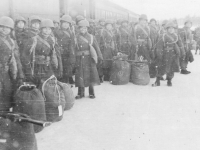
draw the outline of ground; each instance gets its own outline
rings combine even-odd
[[[176,72],[175,77],[172,81],[173,87],[166,87],[166,81],[162,81],[160,87],[152,87],[151,85],[155,80],[153,78],[148,86],[138,86],[131,83],[121,86],[116,86],[106,82],[99,86],[95,87],[96,99],[90,99],[87,97],[81,100],[76,100],[74,107],[70,110],[65,112],[63,120],[46,128],[40,133],[36,134],[39,150],[200,150],[200,69],[200,55],[195,55],[195,61],[189,65],[189,69],[192,73],[189,75],[182,75]],[[74,94],[77,94],[77,88],[74,88]],[[86,95],[88,95],[88,90],[86,90]]]

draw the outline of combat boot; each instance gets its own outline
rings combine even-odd
[[[85,88],[83,87],[78,87],[78,95],[74,98],[76,99],[80,99],[84,97],[85,97]]]
[[[192,72],[185,70],[187,69],[182,69],[181,72],[181,74],[190,74]]]
[[[172,84],[171,79],[168,79],[167,84],[167,86],[172,86]]]
[[[155,83],[152,85],[153,87],[160,86],[160,77],[157,77]]]

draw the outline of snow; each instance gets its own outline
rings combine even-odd
[[[176,73],[174,78],[172,81],[173,87],[166,87],[166,81],[162,81],[160,87],[152,87],[151,84],[155,82],[155,79],[151,79],[151,83],[147,86],[139,86],[129,83],[128,85],[116,86],[106,82],[99,86],[95,87],[96,99],[90,99],[87,97],[80,100],[76,100],[74,107],[70,110],[65,112],[63,120],[46,128],[40,133],[36,134],[39,150],[161,150],[200,150],[200,68],[200,55],[195,55],[195,61],[189,65],[188,70],[192,72],[190,75],[183,75]],[[77,93],[77,88],[73,88],[76,96]],[[86,96],[88,96],[88,89],[86,89]]]

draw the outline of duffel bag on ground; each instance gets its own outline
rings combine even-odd
[[[135,62],[131,64],[131,81],[133,84],[140,85],[148,85],[150,81],[149,70],[148,64],[145,62]]]
[[[32,124],[24,122],[12,122],[11,120],[0,117],[0,150],[35,150],[39,149],[37,147],[36,139],[33,126]]]
[[[23,113],[28,115],[33,119],[44,121],[46,121],[46,116],[44,99],[42,94],[40,90],[36,88],[36,86],[32,84],[28,84],[24,83],[26,84],[20,86],[16,92],[14,96],[14,100],[15,104],[13,110],[14,112]],[[34,129],[36,133],[40,132],[43,128],[43,127],[36,125],[34,125]]]
[[[65,106],[64,110],[68,110],[72,108],[75,102],[75,97],[72,90],[70,85],[66,83],[60,82],[58,80],[58,84],[62,89],[64,93],[65,99]]]
[[[118,60],[114,60],[112,66],[111,72],[110,81],[113,85],[123,85],[128,84],[130,77],[130,64],[126,61]]]
[[[40,87],[45,100],[45,105],[46,115],[47,121],[54,122],[56,122],[62,120],[65,106],[65,99],[64,92],[61,86],[59,85],[58,84],[57,78],[53,75],[43,83],[42,84]]]

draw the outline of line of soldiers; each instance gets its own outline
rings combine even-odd
[[[11,97],[14,90],[12,84],[16,87],[24,81],[33,83],[38,86],[52,75],[55,74],[60,81],[73,84],[74,82],[72,77],[75,75],[75,86],[78,87],[78,94],[75,99],[79,99],[85,96],[85,87],[89,87],[89,98],[95,98],[94,87],[104,81],[109,81],[112,62],[112,58],[119,53],[123,53],[128,55],[129,60],[141,61],[148,60],[150,71],[150,75],[156,78],[155,86],[159,86],[164,74],[167,74],[167,86],[173,86],[171,81],[174,76],[174,72],[178,72],[180,67],[182,75],[191,73],[187,69],[188,62],[194,61],[191,51],[191,46],[193,41],[192,37],[192,33],[190,29],[192,25],[192,21],[186,21],[184,27],[179,30],[177,22],[164,21],[161,27],[158,26],[156,20],[152,19],[148,22],[147,16],[143,14],[139,18],[139,22],[129,24],[128,20],[118,20],[116,21],[100,19],[97,26],[93,20],[88,21],[82,16],[77,16],[75,21],[72,20],[71,16],[67,15],[62,16],[59,20],[42,19],[37,16],[31,16],[27,22],[23,17],[19,16],[14,21],[10,18],[5,16],[0,18],[0,48],[1,54],[0,59],[1,99],[5,99],[0,105],[7,109],[10,103],[6,99],[12,99]]]
[[[104,60],[102,65],[98,66],[98,69],[101,82],[104,80],[108,82],[110,74],[112,61],[113,56],[117,54],[118,52],[122,53],[127,54],[130,60],[142,61],[146,60],[149,64],[150,74],[151,78],[156,77],[156,81],[154,85],[160,86],[160,80],[163,80],[163,75],[167,75],[166,79],[168,87],[173,85],[171,81],[174,76],[174,72],[179,72],[181,68],[181,74],[188,74],[191,72],[187,70],[188,62],[193,62],[194,60],[193,56],[191,52],[195,43],[191,29],[193,23],[189,20],[185,21],[184,28],[179,28],[176,20],[169,21],[165,20],[162,22],[161,26],[158,25],[156,20],[152,19],[148,22],[147,16],[144,14],[139,17],[139,21],[130,23],[126,19],[116,21],[100,19],[98,24],[95,28],[94,24],[94,20],[90,20],[90,24],[91,24],[89,32],[95,36],[99,45],[101,51],[103,55]]]

